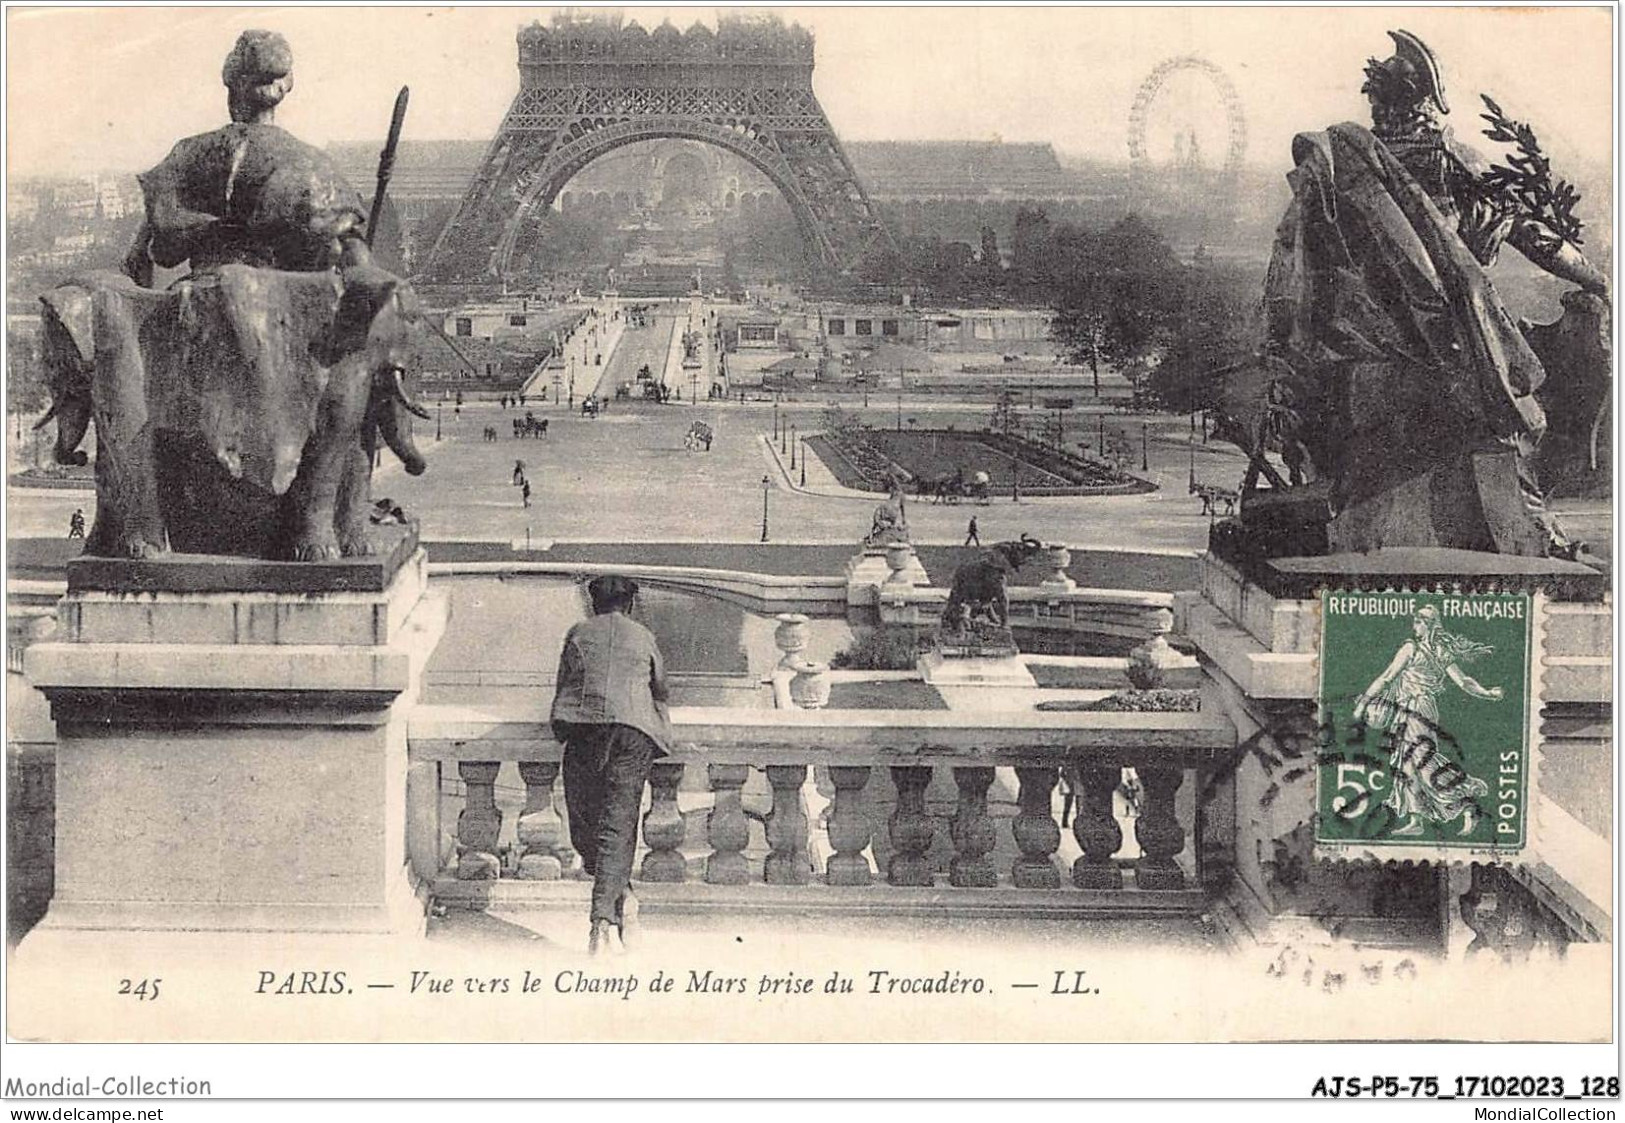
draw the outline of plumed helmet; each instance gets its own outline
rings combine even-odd
[[[1406,71],[1405,77],[1418,93],[1432,100],[1441,113],[1449,113],[1441,71],[1431,50],[1416,35],[1404,30],[1393,30],[1388,33],[1395,43],[1395,54],[1386,64],[1391,68]]]

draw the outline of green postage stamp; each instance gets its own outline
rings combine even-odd
[[[1330,591],[1323,593],[1316,841],[1321,852],[1400,859],[1513,858],[1528,847],[1535,776],[1532,752],[1534,601],[1529,595]]]

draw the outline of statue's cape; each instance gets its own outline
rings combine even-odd
[[[275,125],[236,123],[179,141],[161,164],[139,177],[145,199],[153,260],[168,268],[190,258],[193,269],[231,262],[297,271],[327,268],[332,237],[347,221],[365,217],[361,198],[326,153],[302,142]]]
[[[1228,411],[1256,436],[1262,431],[1266,387],[1275,382],[1274,400],[1320,475],[1345,475],[1351,458],[1367,462],[1375,454],[1415,466],[1490,440],[1543,429],[1545,417],[1534,395],[1545,374],[1485,273],[1457,231],[1392,154],[1367,128],[1344,123],[1321,133],[1299,134],[1294,141],[1293,200],[1279,227],[1266,285],[1267,366],[1241,371],[1227,391]]]

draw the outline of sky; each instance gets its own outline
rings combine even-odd
[[[1287,169],[1292,134],[1367,115],[1358,89],[1366,58],[1391,54],[1386,29],[1404,27],[1427,41],[1443,64],[1452,124],[1465,140],[1478,135],[1478,93],[1490,92],[1510,115],[1533,124],[1560,175],[1570,160],[1592,168],[1612,166],[1611,12],[1600,8],[1047,8],[921,7],[776,9],[816,34],[815,89],[838,134],[845,140],[1044,140],[1066,154],[1126,161],[1129,111],[1144,78],[1165,58],[1197,53],[1227,72],[1247,120],[1248,164]],[[285,33],[294,51],[296,84],[277,122],[311,143],[382,139],[395,91],[404,83],[413,88],[405,139],[489,138],[518,88],[514,34],[519,25],[558,9],[499,6],[348,8],[231,7],[9,8],[6,14],[6,155],[11,176],[146,169],[159,161],[175,140],[226,121],[219,66],[239,31],[262,26]],[[1213,119],[1218,103],[1197,76],[1185,75],[1157,101],[1159,121],[1188,112]],[[715,21],[716,6],[620,9],[646,26]]]

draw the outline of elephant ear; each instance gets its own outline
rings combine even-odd
[[[95,313],[93,291],[81,285],[70,283],[57,286],[39,298],[44,308],[42,319],[45,344],[45,360],[51,374],[53,386],[84,379],[93,365],[95,356]]]
[[[226,265],[211,278],[193,283],[191,307],[183,307],[177,319],[178,345],[186,353],[187,381],[196,398],[198,432],[230,474],[281,496],[297,476],[306,445],[315,429],[328,374],[324,353],[340,306],[341,291],[334,273],[295,273]]]
[[[363,349],[372,341],[380,316],[391,310],[401,311],[402,297],[410,291],[398,276],[373,266],[354,266],[342,271],[343,294],[333,332],[333,361]]]

